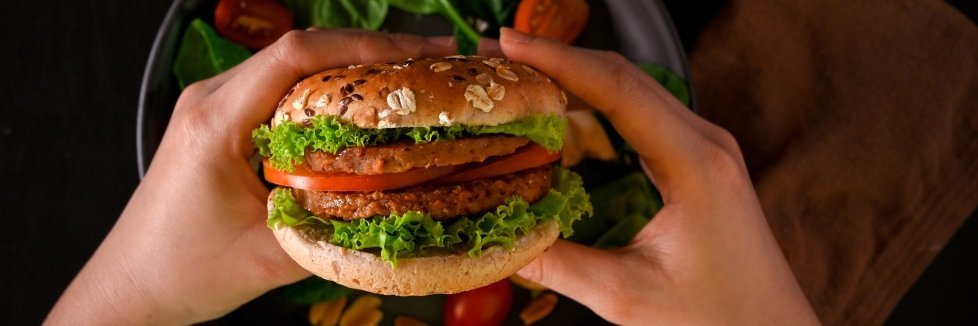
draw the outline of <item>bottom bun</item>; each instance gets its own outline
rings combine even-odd
[[[483,250],[481,257],[473,258],[464,253],[421,257],[399,258],[397,266],[393,267],[376,254],[341,247],[314,238],[302,230],[280,225],[275,228],[274,232],[282,248],[301,266],[316,275],[348,287],[385,295],[410,296],[457,293],[491,284],[515,273],[549,248],[555,241],[559,233],[556,222],[551,219],[537,225],[526,234],[517,238],[511,250],[495,245]]]

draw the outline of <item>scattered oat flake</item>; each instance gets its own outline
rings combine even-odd
[[[439,115],[439,123],[444,126],[447,126],[451,125],[452,121],[449,117],[447,112],[446,111],[442,111]]]
[[[453,65],[449,62],[438,62],[433,64],[429,67],[432,71],[436,72],[440,72],[451,69]]]
[[[489,60],[484,60],[483,63],[488,66],[493,68],[497,68],[502,67],[502,65],[499,61],[495,61],[491,59]]]
[[[532,76],[536,76],[537,75],[537,71],[533,68],[529,66],[525,65],[520,65],[521,68]]]
[[[406,115],[416,111],[416,105],[414,93],[412,90],[406,87],[401,88],[391,92],[387,97],[387,102],[393,112],[402,115]]]
[[[509,69],[505,68],[496,68],[496,72],[500,77],[514,82],[518,81],[518,77],[514,72]]]
[[[494,103],[488,95],[484,88],[479,85],[473,84],[467,86],[464,95],[465,99],[472,104],[472,106],[484,112],[489,112],[494,108]]]
[[[505,88],[504,86],[494,82],[491,82],[487,90],[487,93],[489,97],[496,101],[502,101],[505,96]]]
[[[492,81],[492,77],[485,73],[481,73],[483,74],[480,74],[475,77],[476,81],[482,84],[490,84]]]
[[[315,104],[316,109],[317,108],[323,108],[330,103],[331,99],[331,95],[329,94],[323,94],[322,97],[321,95]]]
[[[308,98],[311,92],[311,89],[305,89],[302,95],[292,103],[292,107],[297,110],[299,110],[303,109],[306,105],[308,101]]]

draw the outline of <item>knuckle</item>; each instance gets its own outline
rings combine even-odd
[[[631,62],[621,54],[619,52],[609,51],[608,58],[613,62],[617,64],[630,66]]]
[[[647,90],[647,85],[639,79],[632,73],[631,69],[634,69],[629,65],[617,63],[613,65],[613,68],[612,72],[616,75],[614,88],[620,93],[633,98],[643,93]]]
[[[284,60],[294,55],[299,51],[304,48],[307,40],[306,34],[307,32],[299,30],[292,30],[287,32],[274,43],[272,47],[274,56],[280,60]]]
[[[399,37],[394,35],[363,33],[359,33],[351,36],[350,44],[354,45],[350,47],[358,53],[358,62],[367,62],[374,61],[379,57],[398,51],[395,41]]]
[[[170,123],[177,134],[182,135],[179,139],[183,139],[195,144],[200,143],[202,135],[206,135],[217,134],[215,122],[211,108],[210,99],[205,99],[188,103],[178,103],[177,108],[174,112]]]
[[[714,138],[717,143],[722,147],[739,158],[742,154],[738,143],[734,135],[727,130],[721,127],[714,126]]]
[[[185,87],[180,96],[180,100],[188,99],[186,100],[196,101],[204,98],[210,94],[212,88],[210,84],[211,79],[207,79],[205,80],[197,81]]]
[[[606,60],[610,61],[611,63],[618,64],[628,63],[627,59],[619,53],[615,51],[601,50],[597,52],[598,55]]]
[[[705,141],[702,152],[704,156],[704,161],[710,168],[709,170],[724,174],[730,174],[742,170],[744,166],[743,158],[740,155],[739,151],[736,146],[736,142],[730,134],[724,131],[721,134],[720,138],[710,137]],[[726,134],[726,136],[721,135]]]

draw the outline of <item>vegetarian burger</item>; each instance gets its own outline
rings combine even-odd
[[[270,126],[263,125],[254,131],[253,139],[263,157],[265,179],[279,186],[270,193],[268,224],[287,253],[303,267],[317,275],[349,287],[387,295],[421,295],[459,292],[483,286],[512,275],[549,247],[559,235],[570,236],[573,222],[591,213],[591,206],[578,175],[551,164],[559,159],[567,124],[565,116],[566,96],[549,78],[528,66],[498,58],[453,56],[331,69],[309,77],[295,85],[280,102]]]

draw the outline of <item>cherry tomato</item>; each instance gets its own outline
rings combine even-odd
[[[293,172],[278,170],[271,166],[268,160],[263,161],[265,179],[272,183],[299,189],[318,191],[371,191],[395,189],[418,184],[451,174],[458,170],[460,166],[454,166],[423,168],[397,173],[377,175],[327,174],[311,171],[303,165],[296,165]]]
[[[289,11],[281,4],[273,0],[221,0],[216,7],[214,20],[216,28],[221,35],[233,42],[252,49],[260,49],[274,42],[289,30],[293,29],[293,19]]]
[[[534,35],[555,39],[568,44],[573,43],[583,30],[588,20],[588,6],[586,0],[524,0],[519,5],[516,12],[514,26],[516,30]]]
[[[444,312],[444,321],[446,326],[467,325],[499,325],[503,322],[511,307],[513,297],[511,285],[508,280],[504,279],[484,287],[460,293],[448,295],[445,301]]]
[[[512,154],[488,160],[487,161],[472,168],[432,181],[432,183],[441,184],[453,184],[495,176],[507,174],[519,171],[544,165],[559,160],[561,156],[560,152],[550,153],[543,147],[535,143],[531,143]]]

